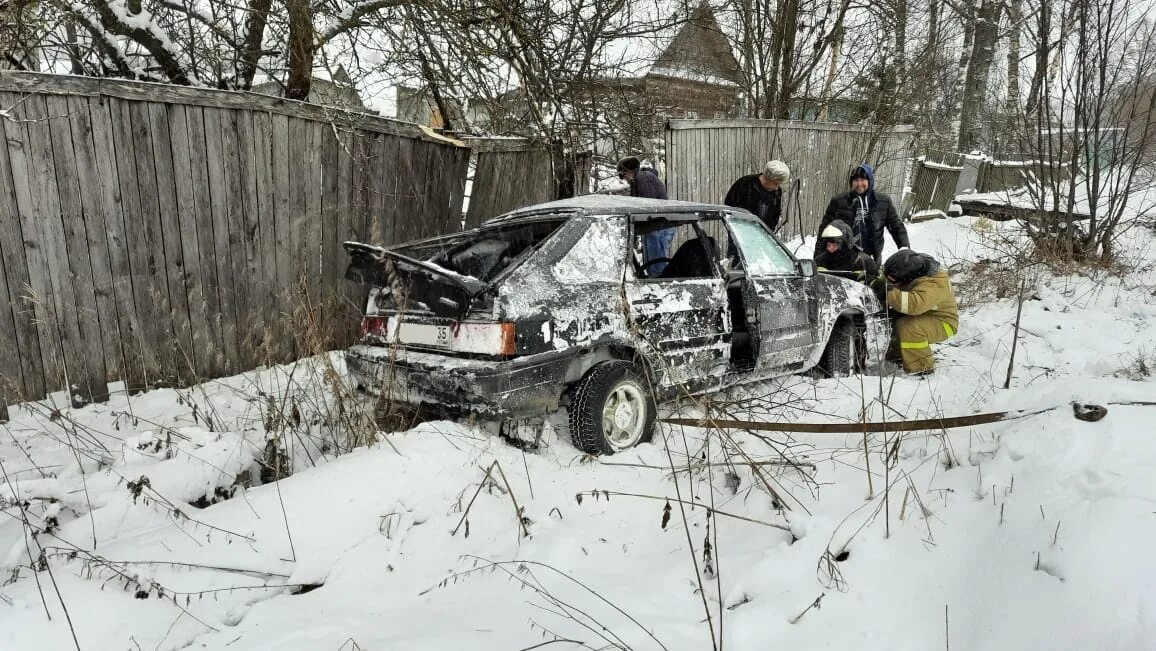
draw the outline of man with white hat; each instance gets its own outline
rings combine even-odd
[[[762,172],[741,177],[733,183],[724,200],[725,205],[744,209],[756,216],[773,232],[778,228],[781,219],[783,189],[790,181],[790,168],[781,160],[771,160],[765,164]]]

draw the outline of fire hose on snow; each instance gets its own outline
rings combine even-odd
[[[705,428],[776,432],[838,434],[902,432],[961,428],[1017,420],[1057,410],[1065,405],[1058,405],[1034,410],[1020,410],[984,413],[962,416],[876,422],[804,423],[790,422],[763,422],[707,418],[668,418],[659,420],[665,424]],[[1073,402],[1070,404],[1077,419],[1089,422],[1099,421],[1107,415],[1107,408],[1101,405]],[[1131,401],[1127,402],[1110,402],[1105,404],[1116,406],[1156,406],[1156,402]]]

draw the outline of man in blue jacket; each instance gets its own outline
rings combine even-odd
[[[815,252],[815,257],[819,256],[824,246],[821,235],[833,221],[840,220],[850,225],[857,245],[875,260],[877,265],[881,262],[884,243],[884,229],[886,228],[898,248],[903,249],[910,247],[907,231],[890,198],[885,194],[876,190],[872,167],[863,162],[855,168],[850,177],[850,191],[835,196],[830,201],[818,230]]]

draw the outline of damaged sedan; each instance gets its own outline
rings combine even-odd
[[[835,376],[858,372],[868,354],[878,356],[888,337],[885,312],[870,289],[846,279],[816,273],[812,260],[798,260],[751,214],[724,206],[594,195],[533,206],[502,215],[473,230],[384,248],[349,241],[344,245],[350,257],[346,278],[370,286],[360,342],[346,351],[347,366],[358,385],[387,399],[443,415],[506,423],[529,423],[563,412],[573,445],[589,454],[612,454],[650,439],[659,403],[807,370]],[[642,239],[663,230],[670,239],[668,256],[648,258]]]

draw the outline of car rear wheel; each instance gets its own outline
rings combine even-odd
[[[843,318],[837,322],[832,332],[817,369],[820,377],[842,377],[852,375],[860,365],[861,338],[855,325],[851,319]]]
[[[657,410],[646,379],[634,364],[624,361],[612,361],[600,364],[591,369],[576,387],[568,411],[570,435],[574,446],[589,454],[613,454],[651,439]]]

